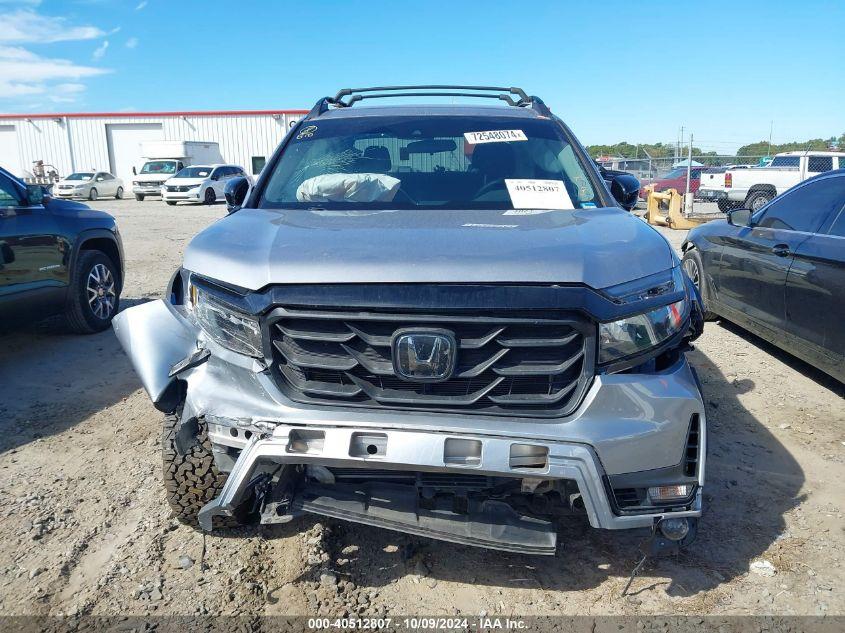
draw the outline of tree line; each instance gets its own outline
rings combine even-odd
[[[676,144],[657,143],[651,144],[632,144],[624,141],[613,145],[590,145],[586,148],[592,158],[604,155],[620,156],[626,158],[669,158],[675,156]],[[838,141],[839,148],[845,148],[845,132],[837,138],[825,139],[819,138],[801,142],[797,141],[770,145],[768,141],[761,141],[744,145],[737,150],[735,157],[772,155],[782,152],[800,150],[826,150],[831,148],[833,141]],[[695,157],[720,156],[716,151],[702,151],[700,147],[693,146],[692,153]],[[682,146],[681,155],[685,157],[688,151],[688,146]]]

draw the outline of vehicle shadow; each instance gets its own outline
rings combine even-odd
[[[804,473],[790,453],[764,425],[742,405],[737,396],[755,387],[753,381],[729,381],[706,355],[696,349],[689,356],[702,381],[708,421],[708,451],[704,514],[696,542],[681,554],[648,561],[630,588],[631,596],[658,588],[672,596],[690,596],[712,589],[749,570],[749,565],[785,534],[785,514],[801,503]],[[555,557],[528,556],[462,546],[343,522],[322,520],[331,527],[335,569],[362,587],[385,587],[405,576],[424,573],[423,582],[450,581],[502,588],[528,588],[569,591],[589,589],[610,581],[621,591],[641,556],[640,545],[649,537],[649,531],[609,531],[592,529],[584,518],[562,520]],[[340,553],[349,544],[359,547],[353,557]],[[340,566],[337,559],[351,559]]]
[[[57,318],[35,323],[20,325],[0,333],[0,451],[7,451],[43,437],[62,432],[99,411],[121,400],[139,388],[139,382],[112,329],[93,335],[69,334]],[[120,299],[122,310],[149,299]]]

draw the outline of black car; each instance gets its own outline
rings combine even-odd
[[[683,246],[685,271],[699,287],[709,316],[721,316],[740,325],[845,383],[845,170],[837,170],[807,180],[784,193],[753,214],[747,209],[731,210],[726,219],[707,223],[691,230]]]
[[[0,325],[39,319],[56,314],[64,314],[71,330],[80,333],[92,333],[106,329],[117,311],[123,280],[123,252],[121,239],[114,218],[104,212],[93,210],[81,203],[52,198],[40,185],[27,185],[0,167]]]

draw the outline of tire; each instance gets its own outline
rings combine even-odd
[[[216,194],[213,189],[210,187],[205,190],[204,195],[204,204],[208,205],[212,205],[216,203]]]
[[[175,206],[177,203],[174,201],[165,201],[167,205],[171,206]]]
[[[93,201],[97,200],[98,196],[98,194],[97,189],[92,187],[89,192],[88,199],[89,201]]]
[[[81,334],[90,334],[102,331],[108,328],[119,307],[120,284],[119,269],[109,257],[101,251],[80,251],[75,270],[72,271],[71,280],[68,290],[68,299],[65,310],[65,318],[70,331]]]
[[[706,321],[711,321],[716,319],[718,315],[708,310],[709,298],[709,287],[703,273],[704,269],[700,255],[696,248],[691,248],[684,253],[682,261],[682,266],[684,270],[691,279],[698,289],[701,296],[703,307],[703,316]]]
[[[726,214],[729,210],[735,209],[737,204],[727,199],[721,198],[723,199],[719,199],[717,203],[719,211]]]
[[[145,197],[143,194],[135,194],[135,199],[138,201],[143,201]]]
[[[746,199],[744,206],[752,211],[752,213],[756,212],[766,204],[773,199],[774,196],[767,192],[759,191],[750,194]]]
[[[115,194],[115,199],[123,199],[124,196],[124,192],[123,187],[118,187]]]
[[[181,456],[175,446],[176,432],[181,414],[181,406],[176,413],[166,415],[163,423],[162,444],[163,480],[168,503],[177,519],[181,522],[194,527],[198,527],[197,515],[202,507],[220,494],[228,475],[219,471],[214,461],[211,443],[208,437],[207,426],[200,422],[197,441],[187,454]],[[240,524],[234,517],[216,517],[214,527],[234,527]]]

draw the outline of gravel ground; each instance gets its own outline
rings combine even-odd
[[[243,614],[501,614],[541,615],[752,614],[845,614],[845,545],[841,481],[845,480],[845,411],[843,386],[730,324],[710,322],[690,358],[704,381],[711,445],[706,492],[707,511],[696,544],[684,555],[648,563],[625,598],[620,596],[638,556],[639,535],[602,533],[577,520],[561,528],[559,553],[544,559],[463,547],[350,524],[306,518],[286,526],[249,528],[207,538],[170,518],[161,483],[159,448],[160,415],[150,404],[111,331],[90,337],[66,336],[48,324],[0,337],[0,476],[0,614]],[[118,217],[128,259],[123,307],[161,296],[190,236],[225,213],[224,207],[168,207],[156,199],[142,203],[126,200],[93,203]],[[667,237],[677,247],[684,234],[666,231]]]

